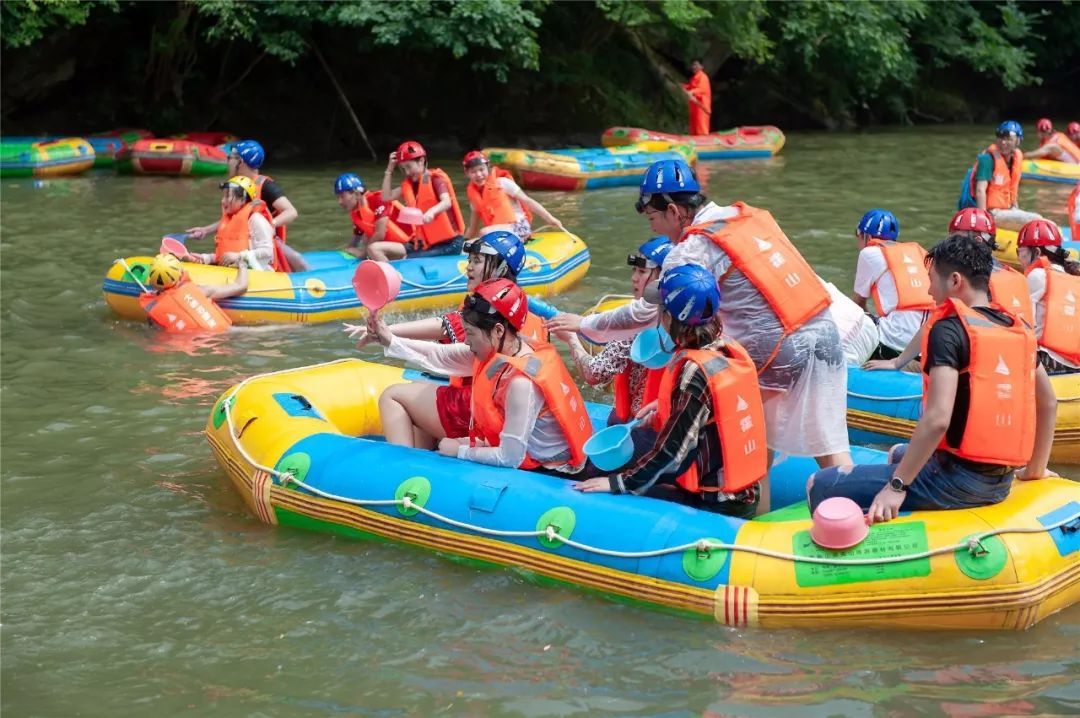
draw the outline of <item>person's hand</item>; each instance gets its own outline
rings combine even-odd
[[[343,330],[350,338],[356,340],[356,349],[362,349],[377,339],[376,335],[368,331],[367,327],[362,325],[356,325],[344,323]]]
[[[863,364],[863,368],[871,371],[878,370],[898,370],[899,368],[896,359],[880,359],[878,360],[870,360]]]
[[[190,238],[195,239],[200,239],[206,236],[207,232],[205,227],[193,227],[185,230],[185,232]]]
[[[426,210],[428,211],[423,212],[422,218],[424,224],[428,224],[432,222],[435,216],[435,214],[430,210]]]
[[[579,315],[565,312],[561,312],[552,318],[545,321],[545,326],[549,332],[571,332],[575,333],[579,332],[583,318]]]
[[[222,255],[220,263],[223,266],[238,267],[241,259],[241,254],[236,252],[227,252]]]
[[[369,314],[367,322],[367,332],[373,336],[382,346],[388,347],[392,341],[393,333],[377,311]]]
[[[554,337],[565,343],[570,344],[575,334],[572,332],[562,330],[551,332]]]
[[[573,489],[585,493],[610,493],[611,489],[608,477],[595,477],[573,484]]]
[[[647,404],[643,405],[635,415],[635,418],[639,420],[641,424],[649,424],[657,410],[658,404],[658,400],[653,400]]]
[[[458,454],[458,448],[462,445],[459,440],[452,438],[443,438],[439,441],[438,448],[438,453],[445,456],[456,458]]]
[[[387,168],[387,172],[392,172],[398,164],[398,159],[396,151],[389,153]]]
[[[867,515],[867,520],[870,524],[889,521],[898,517],[900,507],[907,496],[907,492],[898,492],[885,485],[874,498]]]
[[[556,217],[552,216],[549,223],[550,224],[560,230],[565,232],[566,230],[562,222]]]
[[[1060,478],[1059,474],[1047,468],[1040,472],[1034,470],[1030,467],[1024,466],[1014,472],[1014,477],[1018,480],[1022,480],[1027,481],[1032,480],[1036,480],[1044,478]]]

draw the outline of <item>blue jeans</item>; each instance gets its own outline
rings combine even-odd
[[[970,508],[999,503],[1008,496],[1013,476],[1011,472],[1001,476],[987,476],[973,471],[954,462],[942,459],[939,453],[935,453],[919,472],[908,488],[900,511]],[[864,511],[868,509],[876,496],[892,477],[908,445],[895,445],[890,452],[889,463],[882,465],[859,465],[852,467],[832,467],[816,472],[812,477],[813,483],[808,493],[811,511],[823,500],[836,496],[844,496],[856,502]]]
[[[460,235],[452,239],[434,246],[428,249],[412,249],[411,245],[406,244],[407,258],[431,257],[458,254],[462,252],[464,241],[464,237]]]

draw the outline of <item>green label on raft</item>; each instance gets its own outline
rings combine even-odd
[[[819,547],[811,538],[809,530],[796,533],[793,538],[793,552],[796,556],[845,560],[858,559],[880,559],[920,553],[929,549],[924,521],[880,524],[872,527],[866,539],[855,547],[840,552]],[[795,562],[795,573],[798,587],[812,587],[927,576],[930,572],[930,559],[926,557],[902,562],[845,566]]]

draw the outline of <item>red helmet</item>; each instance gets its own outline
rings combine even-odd
[[[1063,243],[1058,225],[1048,220],[1038,219],[1026,223],[1018,232],[1017,247],[1059,246]]]
[[[466,153],[463,159],[463,165],[465,169],[469,169],[480,164],[484,164],[488,163],[488,160],[482,152],[475,150]]]
[[[397,148],[397,161],[417,160],[426,157],[426,152],[422,145],[414,141],[405,141]]]
[[[1067,133],[1072,136],[1080,135],[1080,123],[1074,121],[1069,123],[1067,127]]]
[[[990,240],[996,239],[996,225],[992,215],[987,210],[971,207],[958,211],[949,224],[949,232],[957,232],[972,231],[987,234]]]
[[[1053,126],[1051,120],[1047,118],[1040,118],[1036,124],[1036,128],[1038,132],[1053,132]]]
[[[483,313],[497,313],[506,319],[516,329],[520,330],[524,325],[528,310],[527,298],[522,289],[516,283],[504,278],[499,278],[486,281],[477,286],[472,296],[472,301],[466,300],[466,308],[474,308]],[[480,298],[483,302],[478,302],[475,297]]]

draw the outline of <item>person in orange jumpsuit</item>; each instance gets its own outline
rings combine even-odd
[[[689,115],[689,135],[707,135],[710,131],[710,120],[712,108],[711,87],[709,78],[703,69],[703,65],[700,59],[694,59],[691,63],[692,73],[688,82],[682,86],[689,99],[688,105]]]

